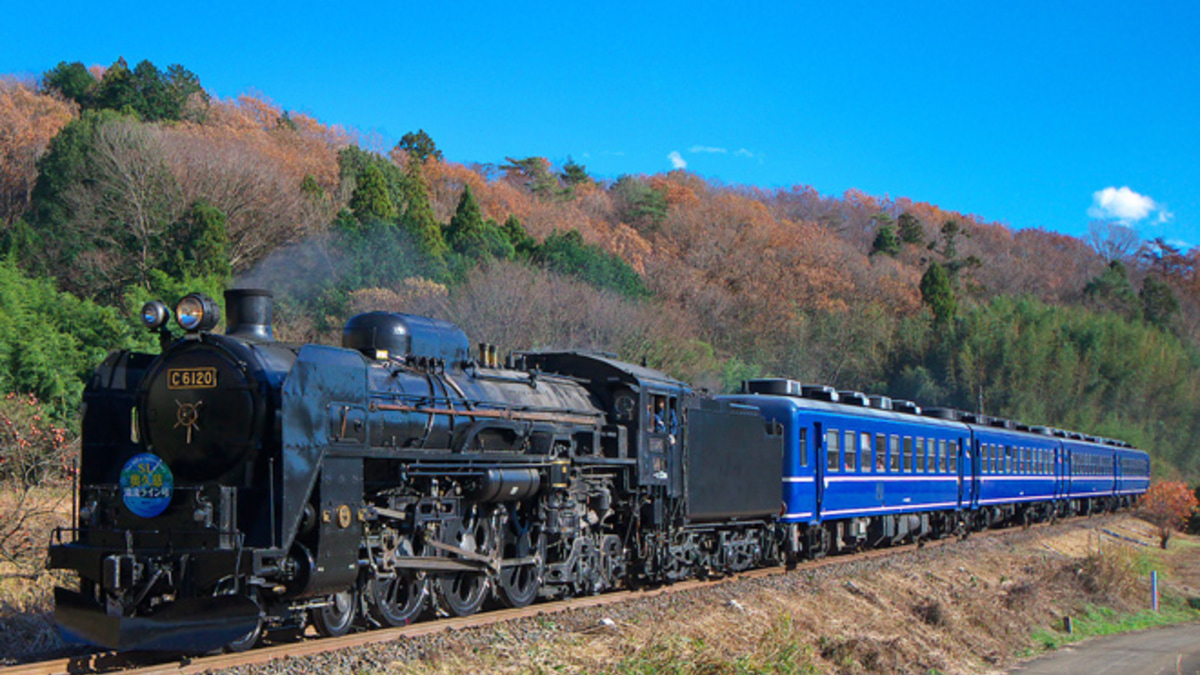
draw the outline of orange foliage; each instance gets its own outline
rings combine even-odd
[[[337,151],[353,143],[354,137],[339,126],[325,126],[306,114],[298,113],[287,115],[295,128],[290,128],[282,123],[284,110],[269,101],[248,95],[243,95],[232,101],[213,101],[203,125],[184,125],[194,133],[211,138],[233,138],[239,142],[252,145],[268,160],[276,164],[299,184],[306,175],[312,175],[322,187],[331,190],[336,187],[338,180]]]
[[[205,198],[226,213],[231,244],[231,263],[237,271],[245,268],[279,246],[301,238],[325,226],[349,196],[339,194],[337,151],[353,142],[349,134],[340,128],[326,126],[305,114],[288,114],[291,125],[284,123],[283,110],[266,100],[244,95],[233,101],[214,101],[202,123],[184,123],[166,128],[165,140],[169,165],[182,186],[186,201]],[[326,193],[324,201],[303,195],[300,188],[306,176],[311,176]]]
[[[692,208],[698,205],[700,201],[695,189],[679,181],[680,175],[687,176],[681,171],[674,171],[668,176],[655,175],[649,178],[648,183],[651,188],[663,193],[669,206],[683,208]]]
[[[53,96],[39,94],[30,85],[10,80],[0,80],[0,221],[9,226],[28,209],[33,188],[37,178],[37,160],[47,149],[50,139],[76,115],[75,105]]]
[[[1161,481],[1153,484],[1142,498],[1139,508],[1141,517],[1159,528],[1161,546],[1165,549],[1172,533],[1183,529],[1190,518],[1200,507],[1195,495],[1184,482],[1177,481]]]

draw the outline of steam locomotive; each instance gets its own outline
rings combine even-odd
[[[162,336],[162,355],[113,351],[86,387],[75,527],[54,532],[49,567],[76,571],[79,589],[56,588],[56,621],[66,638],[112,649],[188,652],[250,648],[267,632],[313,628],[324,636],[341,635],[358,625],[400,626],[428,615],[469,615],[489,604],[508,606],[769,565],[795,558],[1126,504],[1147,487],[1150,460],[1126,444],[947,411],[930,416],[902,405],[870,405],[866,396],[778,380],[751,381],[741,395],[712,397],[652,369],[586,350],[513,353],[502,366],[492,345],[473,351],[463,331],[445,321],[379,311],[355,316],[345,325],[341,347],[283,344],[273,339],[271,293],[257,289],[226,291],[227,332],[216,334],[220,306],[202,294],[187,295],[173,311],[184,337],[172,339],[165,305],[148,302],[142,321]]]
[[[514,355],[502,368],[494,347],[485,346],[475,358],[461,329],[436,319],[377,312],[355,316],[344,327],[343,347],[286,345],[272,340],[271,295],[259,290],[226,291],[227,332],[215,333],[220,306],[201,294],[185,297],[174,311],[186,336],[165,346],[160,356],[114,351],[95,373],[85,390],[76,528],[50,546],[49,566],[78,572],[80,590],[56,589],[56,621],[67,638],[109,648],[190,652],[251,646],[265,630],[313,626],[323,635],[342,635],[359,620],[388,627],[406,624],[426,612],[468,616],[490,601],[521,607],[536,599],[593,593],[624,584],[684,578],[699,568],[733,571],[780,558],[774,518],[779,513],[782,442],[752,407],[699,396],[681,381],[601,354],[565,351]],[[149,328],[165,330],[167,307],[151,302],[142,316]]]

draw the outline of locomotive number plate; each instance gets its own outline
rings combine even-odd
[[[200,389],[215,388],[217,384],[217,370],[213,367],[199,367],[193,368],[168,369],[168,388],[172,390],[189,389]]]

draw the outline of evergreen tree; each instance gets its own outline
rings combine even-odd
[[[229,241],[226,226],[226,216],[221,210],[203,200],[199,200],[191,205],[175,229],[175,269],[171,270],[179,277],[214,277],[228,281],[231,274],[229,255]]]
[[[139,100],[140,104],[137,111],[144,121],[157,121],[166,119],[166,83],[158,69],[150,60],[143,60],[132,71],[133,82],[140,94]]]
[[[920,282],[920,289],[922,296],[922,302],[930,308],[934,316],[935,325],[944,328],[950,325],[957,310],[957,300],[949,275],[944,267],[936,261],[931,261]]]
[[[573,187],[580,184],[591,183],[592,179],[588,175],[584,166],[575,162],[569,157],[564,165],[560,174],[560,179],[568,186]]]
[[[140,113],[145,109],[145,100],[139,88],[138,83],[122,57],[109,67],[100,81],[95,99],[95,107],[113,110],[127,114]]]
[[[1102,311],[1111,311],[1127,318],[1135,318],[1139,313],[1139,303],[1129,279],[1126,267],[1120,260],[1113,260],[1101,274],[1088,282],[1083,290],[1085,297],[1092,306]]]
[[[411,157],[401,188],[404,199],[405,209],[401,221],[425,254],[434,259],[442,259],[448,250],[443,234],[432,208],[420,161]]]
[[[537,247],[537,241],[530,237],[518,218],[514,214],[510,214],[501,227],[501,232],[512,246],[519,257],[526,258],[533,254]]]
[[[390,220],[396,217],[396,208],[389,194],[386,178],[377,166],[370,163],[357,177],[356,186],[352,194],[349,206],[361,223],[371,220]]]
[[[442,152],[438,150],[433,140],[422,128],[415,132],[407,132],[401,139],[397,147],[412,156],[416,157],[418,161],[424,163],[431,157],[440,162],[443,157]]]
[[[653,188],[643,180],[632,176],[622,175],[612,186],[609,191],[614,195],[619,219],[644,233],[656,232],[665,220],[668,212],[669,205],[667,201],[665,191]]]
[[[921,244],[924,240],[924,233],[922,225],[917,217],[906,211],[901,214],[897,220],[897,232],[901,241],[910,244]]]
[[[477,261],[487,257],[508,258],[512,256],[513,247],[501,232],[494,221],[484,219],[481,211],[471,192],[470,186],[466,185],[461,196],[455,213],[445,231],[445,241],[450,248],[470,261]]]
[[[159,105],[164,119],[175,120],[183,119],[187,103],[194,95],[198,95],[202,102],[207,104],[209,97],[201,85],[198,77],[189,70],[178,64],[168,66],[163,98]]]
[[[81,62],[61,62],[55,67],[42,75],[42,90],[47,93],[57,91],[63,96],[76,102],[82,108],[87,108],[90,104],[97,85],[96,80]]]
[[[1180,308],[1179,301],[1166,283],[1154,276],[1147,276],[1139,295],[1143,317],[1146,322],[1160,328],[1166,329],[1177,314]]]
[[[565,232],[554,231],[536,250],[533,257],[535,261],[557,272],[577,277],[597,287],[614,291],[628,298],[637,299],[648,296],[649,292],[638,273],[619,257],[608,253],[598,246],[586,244],[578,231],[573,229]]]
[[[876,236],[872,244],[872,249],[871,254],[882,254],[891,256],[895,256],[899,254],[901,246],[901,242],[897,237],[895,231],[891,225],[883,224],[878,227]]]

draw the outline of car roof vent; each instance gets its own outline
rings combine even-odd
[[[850,390],[843,390],[837,392],[840,403],[861,407],[866,407],[870,404],[868,398],[864,393]]]
[[[838,392],[832,387],[824,385],[802,385],[802,393],[805,398],[830,402],[839,402]]]
[[[754,379],[743,382],[743,393],[773,395],[793,396],[798,397],[802,396],[802,385],[797,381],[781,378],[764,378],[762,379]]]
[[[890,397],[879,395],[873,395],[868,397],[869,401],[871,407],[882,410],[893,410],[892,401]]]
[[[949,408],[928,408],[923,411],[922,414],[928,417],[956,421],[960,419],[961,415],[960,411]]]
[[[988,424],[991,426],[1007,429],[1013,429],[1013,421],[1003,418],[993,417],[988,420]]]
[[[908,414],[921,415],[921,407],[912,401],[900,399],[893,399],[893,410]]]

